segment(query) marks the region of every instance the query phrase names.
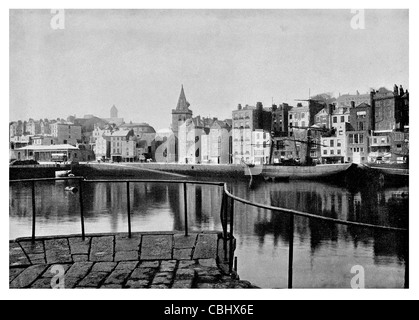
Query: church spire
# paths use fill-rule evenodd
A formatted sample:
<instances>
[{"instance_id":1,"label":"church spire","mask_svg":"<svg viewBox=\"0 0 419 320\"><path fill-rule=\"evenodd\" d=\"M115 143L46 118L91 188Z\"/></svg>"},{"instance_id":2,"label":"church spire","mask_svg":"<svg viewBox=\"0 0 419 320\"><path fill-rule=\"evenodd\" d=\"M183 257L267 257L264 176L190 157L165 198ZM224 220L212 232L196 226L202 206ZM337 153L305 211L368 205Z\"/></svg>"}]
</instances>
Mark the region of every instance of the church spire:
<instances>
[{"instance_id":1,"label":"church spire","mask_svg":"<svg viewBox=\"0 0 419 320\"><path fill-rule=\"evenodd\" d=\"M188 107L190 106L189 102L186 99L186 97L184 92L183 83L181 89L181 90L178 102L176 109L178 111L188 111Z\"/></svg>"}]
</instances>

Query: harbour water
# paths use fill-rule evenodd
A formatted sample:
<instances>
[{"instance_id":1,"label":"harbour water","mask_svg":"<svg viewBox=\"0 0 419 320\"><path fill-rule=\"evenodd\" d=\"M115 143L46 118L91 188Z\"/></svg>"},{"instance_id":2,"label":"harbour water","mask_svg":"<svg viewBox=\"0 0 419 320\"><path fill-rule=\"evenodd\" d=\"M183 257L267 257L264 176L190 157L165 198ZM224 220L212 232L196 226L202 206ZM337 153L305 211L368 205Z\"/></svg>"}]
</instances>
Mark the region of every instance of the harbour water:
<instances>
[{"instance_id":1,"label":"harbour water","mask_svg":"<svg viewBox=\"0 0 419 320\"><path fill-rule=\"evenodd\" d=\"M294 288L350 288L353 275L350 270L355 266L362 266L365 271L365 286L371 288L402 288L404 284L405 262L405 248L404 241L399 234L323 223L305 218L296 218L294 233ZM367 185L353 189L325 183L300 181L257 184L250 190L247 181L227 181L232 194L259 203L293 209L334 218L397 227L408 227L408 186L385 188ZM236 203L234 232L237 242L238 273L240 277L262 288L287 288L289 229L289 218L285 215ZM150 183L131 183L131 194L132 231L184 231L183 204L183 186L176 184ZM36 193L36 235L51 235L80 233L79 195L64 190L76 182L37 182ZM127 232L126 185L122 183L89 183L83 189L86 233ZM197 185L188 185L188 223L191 231L210 230L221 231L220 212L222 191L220 187ZM9 239L31 235L31 218L32 214L31 185L24 183L11 183L9 191L10 206L9 217Z\"/></svg>"}]
</instances>

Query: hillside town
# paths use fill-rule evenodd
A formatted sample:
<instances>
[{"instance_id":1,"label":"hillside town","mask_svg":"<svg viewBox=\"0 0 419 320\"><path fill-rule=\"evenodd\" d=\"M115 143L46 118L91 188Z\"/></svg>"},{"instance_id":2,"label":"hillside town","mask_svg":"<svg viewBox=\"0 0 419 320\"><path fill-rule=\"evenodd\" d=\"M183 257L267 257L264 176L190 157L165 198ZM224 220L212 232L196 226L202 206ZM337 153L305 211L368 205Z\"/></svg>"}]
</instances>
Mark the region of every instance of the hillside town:
<instances>
[{"instance_id":1,"label":"hillside town","mask_svg":"<svg viewBox=\"0 0 419 320\"><path fill-rule=\"evenodd\" d=\"M366 93L344 94L334 98L325 94L296 102L295 107L284 103L267 107L260 102L253 105L239 105L232 111L230 119L223 119L195 116L182 86L177 105L171 112L172 123L169 129L156 130L149 123L134 123L119 117L116 105L111 107L109 118L101 118L94 115L86 115L82 118L72 116L62 119L21 120L10 122L9 157L10 161L34 160L38 162L159 162L189 164L307 165L337 163L407 163L409 154L409 92L401 86L394 85L393 92L383 87Z\"/></svg>"}]
</instances>

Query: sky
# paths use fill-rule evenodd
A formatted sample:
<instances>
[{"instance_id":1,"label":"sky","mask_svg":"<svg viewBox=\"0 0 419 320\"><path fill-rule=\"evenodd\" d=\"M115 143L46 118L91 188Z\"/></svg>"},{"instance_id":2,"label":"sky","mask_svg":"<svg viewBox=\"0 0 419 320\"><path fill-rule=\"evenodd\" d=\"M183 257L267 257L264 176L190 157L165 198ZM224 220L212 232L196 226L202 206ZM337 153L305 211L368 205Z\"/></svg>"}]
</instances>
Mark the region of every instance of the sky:
<instances>
[{"instance_id":1,"label":"sky","mask_svg":"<svg viewBox=\"0 0 419 320\"><path fill-rule=\"evenodd\" d=\"M330 91L334 95L359 92L366 93L372 88L387 87L391 89L395 83L409 89L409 10L366 10L364 28L356 29L351 27L355 14L349 10L120 10L64 10L64 29L53 29L50 24L55 15L49 10L10 10L9 121L46 118L53 119L75 115L80 118L89 113L107 119L111 106L115 105L126 122L147 122L157 130L170 127L171 111L176 107L182 84L194 115L228 118L239 103L253 105L260 101L265 107L285 102L296 106L296 99L307 99L311 95Z\"/></svg>"}]
</instances>

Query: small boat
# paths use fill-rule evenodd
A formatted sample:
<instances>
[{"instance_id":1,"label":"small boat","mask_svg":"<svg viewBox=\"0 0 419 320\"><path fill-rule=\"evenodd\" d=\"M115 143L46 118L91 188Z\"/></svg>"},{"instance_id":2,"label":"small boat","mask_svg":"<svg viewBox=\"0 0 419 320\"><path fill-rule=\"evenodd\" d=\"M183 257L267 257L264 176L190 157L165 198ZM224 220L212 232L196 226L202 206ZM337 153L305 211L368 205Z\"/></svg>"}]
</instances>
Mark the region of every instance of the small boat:
<instances>
[{"instance_id":1,"label":"small boat","mask_svg":"<svg viewBox=\"0 0 419 320\"><path fill-rule=\"evenodd\" d=\"M67 177L71 174L71 170L63 170L59 171L55 171L55 176L56 178L63 177Z\"/></svg>"}]
</instances>

